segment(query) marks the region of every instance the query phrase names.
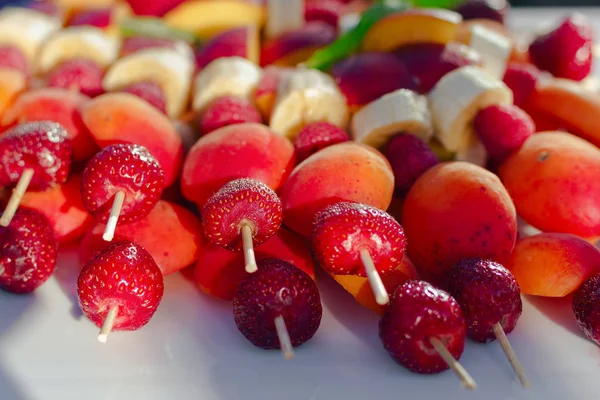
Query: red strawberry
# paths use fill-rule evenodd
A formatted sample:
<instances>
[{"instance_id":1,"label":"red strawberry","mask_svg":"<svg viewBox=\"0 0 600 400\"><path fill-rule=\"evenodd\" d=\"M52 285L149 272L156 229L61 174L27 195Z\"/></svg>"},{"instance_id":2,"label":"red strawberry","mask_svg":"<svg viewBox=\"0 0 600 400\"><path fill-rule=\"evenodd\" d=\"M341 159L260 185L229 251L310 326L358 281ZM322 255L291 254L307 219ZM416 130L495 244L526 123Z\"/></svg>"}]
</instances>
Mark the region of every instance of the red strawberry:
<instances>
[{"instance_id":1,"label":"red strawberry","mask_svg":"<svg viewBox=\"0 0 600 400\"><path fill-rule=\"evenodd\" d=\"M564 20L557 28L545 34L539 36L530 44L529 51L531 59L536 66L558 77L580 81L589 75L592 69L592 63L593 27L586 17L580 14L573 14Z\"/></svg>"},{"instance_id":2,"label":"red strawberry","mask_svg":"<svg viewBox=\"0 0 600 400\"><path fill-rule=\"evenodd\" d=\"M46 281L54 271L57 262L58 242L52 227L45 216L35 210L18 209L15 214L10 225L6 227L0 226L0 288L15 293L22 294L32 292Z\"/></svg>"},{"instance_id":3,"label":"red strawberry","mask_svg":"<svg viewBox=\"0 0 600 400\"><path fill-rule=\"evenodd\" d=\"M74 26L85 25L90 26L94 26L100 28L104 28L108 27L111 23L112 10L109 7L104 9L95 9L83 10L75 14L70 20L69 25Z\"/></svg>"},{"instance_id":4,"label":"red strawberry","mask_svg":"<svg viewBox=\"0 0 600 400\"><path fill-rule=\"evenodd\" d=\"M368 250L378 272L382 274L390 271L396 268L402 260L406 249L406 241L403 229L395 219L383 211L371 206L347 202L341 202L326 208L315 217L314 228L312 240L315 255L322 268L333 274L366 276L366 272L360 257L360 250Z\"/></svg>"},{"instance_id":5,"label":"red strawberry","mask_svg":"<svg viewBox=\"0 0 600 400\"><path fill-rule=\"evenodd\" d=\"M34 171L33 177L28 187L29 190L40 191L65 182L68 176L71 163L72 147L71 142L62 126L54 122L42 121L20 124L4 133L0 138L0 186L11 186L17 183L25 170L30 169Z\"/></svg>"},{"instance_id":6,"label":"red strawberry","mask_svg":"<svg viewBox=\"0 0 600 400\"><path fill-rule=\"evenodd\" d=\"M78 90L83 94L93 97L103 93L102 81L104 72L100 66L93 61L84 59L73 59L62 63L51 72L47 79L47 86Z\"/></svg>"},{"instance_id":7,"label":"red strawberry","mask_svg":"<svg viewBox=\"0 0 600 400\"><path fill-rule=\"evenodd\" d=\"M151 16L161 17L169 11L185 1L186 0L127 0L127 2L130 6L136 15Z\"/></svg>"},{"instance_id":8,"label":"red strawberry","mask_svg":"<svg viewBox=\"0 0 600 400\"><path fill-rule=\"evenodd\" d=\"M450 271L449 290L461 307L466 319L468 336L472 339L479 342L487 342L496 339L493 328L496 324L500 324L506 333L512 332L516 325L522 311L522 304L519 285L510 271L498 263L483 259L465 259L460 262Z\"/></svg>"},{"instance_id":9,"label":"red strawberry","mask_svg":"<svg viewBox=\"0 0 600 400\"><path fill-rule=\"evenodd\" d=\"M80 273L77 284L77 291L81 308L84 314L96 325L100 328L109 318L109 312L113 309L113 321L109 320L108 332L100 333L105 335L111 331L130 331L139 329L147 324L157 309L162 298L164 289L163 278L159 268L148 252L140 246L131 242L124 241L114 243L99 253L85 264ZM106 340L105 336L98 339L102 341Z\"/></svg>"},{"instance_id":10,"label":"red strawberry","mask_svg":"<svg viewBox=\"0 0 600 400\"><path fill-rule=\"evenodd\" d=\"M529 98L534 91L540 75L539 69L533 65L528 63L521 63L513 62L508 65L503 78L504 83L512 90L514 98L514 104L519 107L523 107L527 102Z\"/></svg>"},{"instance_id":11,"label":"red strawberry","mask_svg":"<svg viewBox=\"0 0 600 400\"><path fill-rule=\"evenodd\" d=\"M166 114L166 99L163 92L162 87L158 84L154 82L150 81L142 81L140 82L134 83L122 89L123 92L129 93L137 96L143 99L163 113Z\"/></svg>"},{"instance_id":12,"label":"red strawberry","mask_svg":"<svg viewBox=\"0 0 600 400\"><path fill-rule=\"evenodd\" d=\"M501 161L512 152L519 149L523 144L535 131L535 126L530 116L525 112L516 106L512 105L494 105L486 108L478 112L474 120L474 127L475 131L482 142L491 158L496 161Z\"/></svg>"},{"instance_id":13,"label":"red strawberry","mask_svg":"<svg viewBox=\"0 0 600 400\"><path fill-rule=\"evenodd\" d=\"M596 274L583 283L581 287L574 293L572 306L575 316L580 327L588 338L600 346L600 274Z\"/></svg>"},{"instance_id":14,"label":"red strawberry","mask_svg":"<svg viewBox=\"0 0 600 400\"><path fill-rule=\"evenodd\" d=\"M171 39L163 38L150 37L140 36L131 36L133 37L124 38L123 43L121 49L121 56L123 57L137 52L141 50L152 48L162 48L175 49L177 46L177 42Z\"/></svg>"},{"instance_id":15,"label":"red strawberry","mask_svg":"<svg viewBox=\"0 0 600 400\"><path fill-rule=\"evenodd\" d=\"M488 19L503 23L510 10L510 5L507 0L468 0L461 3L456 9L457 12L461 14L464 20L479 19Z\"/></svg>"},{"instance_id":16,"label":"red strawberry","mask_svg":"<svg viewBox=\"0 0 600 400\"><path fill-rule=\"evenodd\" d=\"M379 330L379 335L384 347L394 360L408 369L414 372L425 374L437 373L448 369L448 366L431 344L431 338L436 338L440 340L455 359L459 359L463 352L465 343L466 329L465 319L458 303L447 293L423 281L408 281L396 289L380 321Z\"/></svg>"},{"instance_id":17,"label":"red strawberry","mask_svg":"<svg viewBox=\"0 0 600 400\"><path fill-rule=\"evenodd\" d=\"M215 101L204 111L199 120L200 132L204 135L225 126L249 122L260 123L263 121L259 111L250 103L246 100L242 98L231 96L223 96Z\"/></svg>"},{"instance_id":18,"label":"red strawberry","mask_svg":"<svg viewBox=\"0 0 600 400\"><path fill-rule=\"evenodd\" d=\"M294 145L296 152L297 162L300 163L311 155L329 146L350 140L348 134L340 128L328 122L316 122L305 126L298 134L294 141Z\"/></svg>"},{"instance_id":19,"label":"red strawberry","mask_svg":"<svg viewBox=\"0 0 600 400\"><path fill-rule=\"evenodd\" d=\"M26 74L30 73L29 72L29 62L27 58L19 48L12 46L0 46L0 68L13 69L20 71Z\"/></svg>"},{"instance_id":20,"label":"red strawberry","mask_svg":"<svg viewBox=\"0 0 600 400\"><path fill-rule=\"evenodd\" d=\"M338 28L339 20L343 12L343 4L338 0L310 0L306 2L304 17L306 22L315 21L323 21L337 30Z\"/></svg>"},{"instance_id":21,"label":"red strawberry","mask_svg":"<svg viewBox=\"0 0 600 400\"><path fill-rule=\"evenodd\" d=\"M232 57L236 56L246 58L248 57L247 50L247 44L249 32L247 27L241 27L228 30L214 36L205 42L200 47L196 49L195 54L196 65L199 70L203 68L216 59L224 57Z\"/></svg>"},{"instance_id":22,"label":"red strawberry","mask_svg":"<svg viewBox=\"0 0 600 400\"><path fill-rule=\"evenodd\" d=\"M426 171L430 168L439 163L438 157L428 145L421 139L413 135L407 134L399 134L394 137L386 148L385 155L392 167L395 179L395 191L397 196L405 196L408 192L416 180Z\"/></svg>"},{"instance_id":23,"label":"red strawberry","mask_svg":"<svg viewBox=\"0 0 600 400\"><path fill-rule=\"evenodd\" d=\"M275 259L266 259L259 261L259 270L246 278L240 285L233 299L233 311L235 323L242 334L255 346L265 349L278 349L282 347L275 324L275 319L282 316L293 347L299 346L313 337L320 325L322 314L322 308L319 291L315 282L308 274L283 260Z\"/></svg>"}]
</instances>

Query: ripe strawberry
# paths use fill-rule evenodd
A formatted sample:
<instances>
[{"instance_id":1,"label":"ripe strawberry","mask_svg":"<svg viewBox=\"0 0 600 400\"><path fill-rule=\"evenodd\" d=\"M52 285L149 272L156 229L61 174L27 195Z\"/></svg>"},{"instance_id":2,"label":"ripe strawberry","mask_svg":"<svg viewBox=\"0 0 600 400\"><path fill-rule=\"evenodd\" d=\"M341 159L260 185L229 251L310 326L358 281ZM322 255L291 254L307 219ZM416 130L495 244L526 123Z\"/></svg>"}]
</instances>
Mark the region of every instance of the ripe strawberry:
<instances>
[{"instance_id":1,"label":"ripe strawberry","mask_svg":"<svg viewBox=\"0 0 600 400\"><path fill-rule=\"evenodd\" d=\"M83 94L93 97L103 93L102 81L104 72L100 66L93 61L84 59L75 59L65 62L56 67L49 75L47 79L47 86L78 90Z\"/></svg>"},{"instance_id":2,"label":"ripe strawberry","mask_svg":"<svg viewBox=\"0 0 600 400\"><path fill-rule=\"evenodd\" d=\"M528 63L521 63L513 62L508 65L503 78L504 83L512 90L514 99L514 105L521 107L525 105L534 91L540 75L539 69L533 65Z\"/></svg>"},{"instance_id":3,"label":"ripe strawberry","mask_svg":"<svg viewBox=\"0 0 600 400\"><path fill-rule=\"evenodd\" d=\"M140 246L132 242L122 241L112 244L86 263L79 274L77 285L77 291L81 308L84 314L96 325L100 327L113 307L117 307L117 314L112 331L126 331L137 330L147 324L157 309L162 298L164 289L163 277L158 267L148 252Z\"/></svg>"},{"instance_id":4,"label":"ripe strawberry","mask_svg":"<svg viewBox=\"0 0 600 400\"><path fill-rule=\"evenodd\" d=\"M557 28L545 34L539 36L530 44L529 51L531 59L538 68L549 72L555 76L579 81L588 76L592 69L592 63L593 27L586 17L580 14L573 14L565 19Z\"/></svg>"},{"instance_id":5,"label":"ripe strawberry","mask_svg":"<svg viewBox=\"0 0 600 400\"><path fill-rule=\"evenodd\" d=\"M329 146L350 140L348 134L340 128L328 122L317 122L306 125L303 129L302 128L295 139L294 146L296 151L297 163L300 163L311 155Z\"/></svg>"},{"instance_id":6,"label":"ripe strawberry","mask_svg":"<svg viewBox=\"0 0 600 400\"><path fill-rule=\"evenodd\" d=\"M141 82L134 83L122 89L123 92L129 93L137 96L141 98L156 108L163 113L166 114L166 99L163 92L161 86L154 82L150 81L143 81Z\"/></svg>"},{"instance_id":7,"label":"ripe strawberry","mask_svg":"<svg viewBox=\"0 0 600 400\"><path fill-rule=\"evenodd\" d=\"M136 15L161 17L169 11L185 1L186 0L127 0L127 2L133 11Z\"/></svg>"},{"instance_id":8,"label":"ripe strawberry","mask_svg":"<svg viewBox=\"0 0 600 400\"><path fill-rule=\"evenodd\" d=\"M44 215L34 210L18 209L12 219L11 224L7 227L0 226L0 288L18 294L30 293L40 286L50 277L56 267L58 248L58 241L50 223Z\"/></svg>"},{"instance_id":9,"label":"ripe strawberry","mask_svg":"<svg viewBox=\"0 0 600 400\"><path fill-rule=\"evenodd\" d=\"M510 10L510 4L505 0L468 0L461 3L456 9L457 12L461 14L464 20L477 19L488 19L503 23Z\"/></svg>"},{"instance_id":10,"label":"ripe strawberry","mask_svg":"<svg viewBox=\"0 0 600 400\"><path fill-rule=\"evenodd\" d=\"M535 126L530 116L525 112L516 106L512 105L494 105L486 108L478 112L474 120L474 129L487 151L492 160L497 161L501 161L512 152L519 149L523 144L535 131Z\"/></svg>"},{"instance_id":11,"label":"ripe strawberry","mask_svg":"<svg viewBox=\"0 0 600 400\"><path fill-rule=\"evenodd\" d=\"M81 192L83 206L101 222L107 222L115 195L119 192L124 192L125 198L118 221L124 224L139 220L146 216L154 207L160 198L164 187L164 173L159 163L148 151L145 147L132 144L119 144L104 148L89 161L82 175Z\"/></svg>"},{"instance_id":12,"label":"ripe strawberry","mask_svg":"<svg viewBox=\"0 0 600 400\"><path fill-rule=\"evenodd\" d=\"M40 191L65 182L68 176L71 163L72 147L71 140L67 138L67 134L62 126L54 122L41 121L20 124L4 133L0 138L0 186L11 186L17 183L25 169L32 169L34 173L28 190Z\"/></svg>"},{"instance_id":13,"label":"ripe strawberry","mask_svg":"<svg viewBox=\"0 0 600 400\"><path fill-rule=\"evenodd\" d=\"M283 217L282 204L276 193L266 185L259 181L246 178L242 178L227 183L207 201L202 210L202 216L203 228L206 238L212 243L232 251L240 251L243 247L241 230L244 225L249 225L252 232L252 238L255 245L261 244L277 233L281 226Z\"/></svg>"},{"instance_id":14,"label":"ripe strawberry","mask_svg":"<svg viewBox=\"0 0 600 400\"><path fill-rule=\"evenodd\" d=\"M242 98L231 96L223 96L212 103L202 114L199 119L200 134L205 135L217 129L230 125L250 122L259 123L263 121L259 111L250 103L246 100Z\"/></svg>"},{"instance_id":15,"label":"ripe strawberry","mask_svg":"<svg viewBox=\"0 0 600 400\"><path fill-rule=\"evenodd\" d=\"M390 142L385 151L385 155L392 167L395 179L395 192L397 196L405 196L418 178L430 168L439 163L439 159L433 150L421 139L413 135L407 134L397 134Z\"/></svg>"},{"instance_id":16,"label":"ripe strawberry","mask_svg":"<svg viewBox=\"0 0 600 400\"><path fill-rule=\"evenodd\" d=\"M4 45L6 46L0 46L0 68L12 69L20 71L26 74L30 73L29 72L29 62L27 58L20 49L14 46Z\"/></svg>"},{"instance_id":17,"label":"ripe strawberry","mask_svg":"<svg viewBox=\"0 0 600 400\"><path fill-rule=\"evenodd\" d=\"M396 268L402 260L406 249L406 240L403 229L395 219L385 212L374 207L348 202L340 202L326 208L315 217L314 228L312 240L315 255L322 268L333 274L366 276L366 272L360 257L360 251L364 249L368 250L378 272L383 274Z\"/></svg>"},{"instance_id":18,"label":"ripe strawberry","mask_svg":"<svg viewBox=\"0 0 600 400\"><path fill-rule=\"evenodd\" d=\"M69 25L74 26L78 26L83 25L92 26L100 28L104 28L108 27L111 23L111 19L112 11L109 7L104 9L95 9L83 10L77 13L73 16L69 22Z\"/></svg>"},{"instance_id":19,"label":"ripe strawberry","mask_svg":"<svg viewBox=\"0 0 600 400\"><path fill-rule=\"evenodd\" d=\"M455 359L459 359L464 349L466 333L466 327L465 320L459 305L449 294L424 281L408 281L396 289L380 321L379 330L379 335L384 347L394 360L408 369L414 372L425 374L437 373L449 369L447 365L430 343L430 338L435 337L442 342Z\"/></svg>"},{"instance_id":20,"label":"ripe strawberry","mask_svg":"<svg viewBox=\"0 0 600 400\"><path fill-rule=\"evenodd\" d=\"M164 48L173 49L177 47L177 42L173 40L165 38L161 38L141 36L131 36L123 39L123 43L121 49L121 56L123 57L137 52L145 49L154 48Z\"/></svg>"},{"instance_id":21,"label":"ripe strawberry","mask_svg":"<svg viewBox=\"0 0 600 400\"><path fill-rule=\"evenodd\" d=\"M572 306L575 316L580 327L588 338L600 346L600 274L596 274L591 277L574 293Z\"/></svg>"},{"instance_id":22,"label":"ripe strawberry","mask_svg":"<svg viewBox=\"0 0 600 400\"><path fill-rule=\"evenodd\" d=\"M499 323L507 334L513 331L522 312L522 304L519 285L510 271L500 264L489 260L481 259L465 259L455 265L450 272L449 283L449 291L459 304L464 314L467 325L467 335L472 339L479 342L493 341L496 337L493 331L493 326Z\"/></svg>"},{"instance_id":23,"label":"ripe strawberry","mask_svg":"<svg viewBox=\"0 0 600 400\"><path fill-rule=\"evenodd\" d=\"M320 325L322 314L322 308L319 291L315 282L308 274L291 264L280 259L265 259L260 261L258 271L249 276L241 282L233 299L233 312L235 322L240 332L255 346L265 349L277 349L281 348L274 321L277 317L282 316L290 336L292 346L299 346L313 337Z\"/></svg>"},{"instance_id":24,"label":"ripe strawberry","mask_svg":"<svg viewBox=\"0 0 600 400\"><path fill-rule=\"evenodd\" d=\"M340 18L343 13L343 4L338 0L310 0L306 2L304 17L306 22L315 21L323 21L337 30Z\"/></svg>"}]
</instances>

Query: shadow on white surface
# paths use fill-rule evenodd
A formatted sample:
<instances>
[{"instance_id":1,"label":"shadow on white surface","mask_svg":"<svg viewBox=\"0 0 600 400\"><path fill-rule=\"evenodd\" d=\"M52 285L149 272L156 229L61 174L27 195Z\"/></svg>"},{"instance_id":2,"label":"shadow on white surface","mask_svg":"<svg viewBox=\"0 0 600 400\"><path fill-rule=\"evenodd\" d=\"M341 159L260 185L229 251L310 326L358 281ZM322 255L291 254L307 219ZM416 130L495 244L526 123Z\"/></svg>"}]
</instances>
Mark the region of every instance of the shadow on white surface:
<instances>
[{"instance_id":1,"label":"shadow on white surface","mask_svg":"<svg viewBox=\"0 0 600 400\"><path fill-rule=\"evenodd\" d=\"M61 248L57 267L54 273L54 277L58 283L62 291L72 304L71 313L76 320L83 318L83 313L79 304L77 292L77 281L81 269L77 250L79 245L71 244Z\"/></svg>"},{"instance_id":2,"label":"shadow on white surface","mask_svg":"<svg viewBox=\"0 0 600 400\"><path fill-rule=\"evenodd\" d=\"M583 334L576 321L572 308L572 296L568 296L564 298L547 298L536 296L527 296L529 302L543 314L551 320L557 325L562 327L567 331L575 335L583 337Z\"/></svg>"}]
</instances>

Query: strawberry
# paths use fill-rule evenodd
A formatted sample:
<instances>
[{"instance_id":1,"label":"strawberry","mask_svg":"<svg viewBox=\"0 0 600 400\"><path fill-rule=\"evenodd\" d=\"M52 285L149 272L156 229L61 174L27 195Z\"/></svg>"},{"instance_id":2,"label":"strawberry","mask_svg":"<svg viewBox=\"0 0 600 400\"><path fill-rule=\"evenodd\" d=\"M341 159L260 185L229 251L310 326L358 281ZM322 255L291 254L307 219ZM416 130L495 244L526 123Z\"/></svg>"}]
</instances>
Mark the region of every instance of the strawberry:
<instances>
[{"instance_id":1,"label":"strawberry","mask_svg":"<svg viewBox=\"0 0 600 400\"><path fill-rule=\"evenodd\" d=\"M458 303L447 293L424 281L408 281L396 289L392 296L390 303L384 312L379 325L379 335L385 349L395 361L412 371L417 373L428 374L438 373L449 368L431 344L431 338L436 338L440 340L455 359L459 359L464 349L466 334L466 326L465 319Z\"/></svg>"},{"instance_id":2,"label":"strawberry","mask_svg":"<svg viewBox=\"0 0 600 400\"><path fill-rule=\"evenodd\" d=\"M406 249L406 240L403 229L395 219L384 211L367 205L348 202L340 202L326 208L315 217L314 228L312 240L314 252L321 267L330 273L342 275L355 275L366 276L366 272L361 260L360 250L368 250L378 272L382 274L390 271L396 268L402 260Z\"/></svg>"},{"instance_id":3,"label":"strawberry","mask_svg":"<svg viewBox=\"0 0 600 400\"><path fill-rule=\"evenodd\" d=\"M52 227L45 216L34 210L18 209L12 219L11 224L7 227L0 226L0 288L15 293L22 294L32 292L44 283L54 271L57 262L58 242Z\"/></svg>"},{"instance_id":4,"label":"strawberry","mask_svg":"<svg viewBox=\"0 0 600 400\"><path fill-rule=\"evenodd\" d=\"M131 8L134 14L144 16L152 16L161 17L169 11L185 1L186 0L127 0L127 2Z\"/></svg>"},{"instance_id":5,"label":"strawberry","mask_svg":"<svg viewBox=\"0 0 600 400\"><path fill-rule=\"evenodd\" d=\"M233 312L236 325L241 333L255 346L265 349L280 349L281 345L275 324L275 318L282 316L285 323L293 347L299 346L313 337L320 325L322 314L322 308L319 291L315 282L308 274L291 264L280 259L265 259L258 262L259 270L241 282L233 299Z\"/></svg>"},{"instance_id":6,"label":"strawberry","mask_svg":"<svg viewBox=\"0 0 600 400\"><path fill-rule=\"evenodd\" d=\"M93 97L101 94L105 91L102 86L102 81L104 72L100 66L93 61L85 59L74 59L65 62L56 67L47 78L47 86L78 90L80 93Z\"/></svg>"},{"instance_id":7,"label":"strawberry","mask_svg":"<svg viewBox=\"0 0 600 400\"><path fill-rule=\"evenodd\" d=\"M83 312L93 323L99 327L103 325L108 316L110 310L116 309L116 315L112 327L112 331L130 331L139 329L147 324L156 311L162 298L164 290L163 277L157 265L148 252L140 246L134 243L126 241L120 241L112 244L86 263L79 274L77 285L77 291L80 305Z\"/></svg>"},{"instance_id":8,"label":"strawberry","mask_svg":"<svg viewBox=\"0 0 600 400\"><path fill-rule=\"evenodd\" d=\"M117 144L105 148L95 155L88 163L82 175L81 192L83 206L101 222L107 222L114 197L121 191L125 197L119 217L119 223L128 223L140 220L152 210L159 200L164 187L164 173L159 163L148 151L145 147L132 144Z\"/></svg>"},{"instance_id":9,"label":"strawberry","mask_svg":"<svg viewBox=\"0 0 600 400\"><path fill-rule=\"evenodd\" d=\"M304 17L306 22L317 21L321 21L331 26L337 31L340 17L343 13L344 4L337 0L310 0L306 2Z\"/></svg>"},{"instance_id":10,"label":"strawberry","mask_svg":"<svg viewBox=\"0 0 600 400\"><path fill-rule=\"evenodd\" d=\"M163 113L166 114L166 99L163 92L162 87L158 84L154 82L150 81L140 81L132 84L122 89L121 91L135 95L141 98L156 108Z\"/></svg>"},{"instance_id":11,"label":"strawberry","mask_svg":"<svg viewBox=\"0 0 600 400\"><path fill-rule=\"evenodd\" d=\"M201 115L198 122L202 136L225 126L249 122L260 123L263 121L259 111L250 103L246 100L242 98L231 96L223 96L212 103Z\"/></svg>"},{"instance_id":12,"label":"strawberry","mask_svg":"<svg viewBox=\"0 0 600 400\"><path fill-rule=\"evenodd\" d=\"M29 72L29 62L27 58L19 48L12 46L4 45L6 46L0 46L0 68L13 69L20 71L26 74L30 73Z\"/></svg>"},{"instance_id":13,"label":"strawberry","mask_svg":"<svg viewBox=\"0 0 600 400\"><path fill-rule=\"evenodd\" d=\"M105 8L103 9L95 9L83 10L77 13L73 16L69 22L69 26L79 26L81 25L92 26L100 28L107 28L111 23L112 10L109 8Z\"/></svg>"},{"instance_id":14,"label":"strawberry","mask_svg":"<svg viewBox=\"0 0 600 400\"><path fill-rule=\"evenodd\" d=\"M67 179L71 163L72 147L71 140L67 138L67 133L63 127L57 123L46 121L22 123L0 136L0 186L11 186L17 183L23 173L27 169L32 169L34 173L28 189L35 191L40 191L64 183Z\"/></svg>"},{"instance_id":15,"label":"strawberry","mask_svg":"<svg viewBox=\"0 0 600 400\"><path fill-rule=\"evenodd\" d=\"M522 304L519 285L510 271L500 264L489 260L481 259L465 259L454 266L450 272L449 283L449 291L459 304L464 314L467 325L467 335L473 340L480 342L488 342L496 338L492 328L499 323L507 334L513 331L522 312Z\"/></svg>"},{"instance_id":16,"label":"strawberry","mask_svg":"<svg viewBox=\"0 0 600 400\"><path fill-rule=\"evenodd\" d=\"M329 146L350 140L348 134L340 128L328 122L315 122L307 125L300 130L294 141L294 146L296 151L297 163L299 163L303 161L311 155Z\"/></svg>"},{"instance_id":17,"label":"strawberry","mask_svg":"<svg viewBox=\"0 0 600 400\"><path fill-rule=\"evenodd\" d=\"M600 345L600 274L596 274L588 279L574 294L572 302L573 311L580 327L589 339Z\"/></svg>"},{"instance_id":18,"label":"strawberry","mask_svg":"<svg viewBox=\"0 0 600 400\"><path fill-rule=\"evenodd\" d=\"M534 91L540 75L539 69L533 65L528 63L521 63L513 62L508 64L508 65L503 78L504 83L512 90L514 99L514 105L521 107L525 105Z\"/></svg>"},{"instance_id":19,"label":"strawberry","mask_svg":"<svg viewBox=\"0 0 600 400\"><path fill-rule=\"evenodd\" d=\"M171 39L163 38L140 36L131 36L123 39L123 43L121 49L121 58L126 56L137 52L143 50L151 48L160 48L177 49L177 42Z\"/></svg>"}]
</instances>

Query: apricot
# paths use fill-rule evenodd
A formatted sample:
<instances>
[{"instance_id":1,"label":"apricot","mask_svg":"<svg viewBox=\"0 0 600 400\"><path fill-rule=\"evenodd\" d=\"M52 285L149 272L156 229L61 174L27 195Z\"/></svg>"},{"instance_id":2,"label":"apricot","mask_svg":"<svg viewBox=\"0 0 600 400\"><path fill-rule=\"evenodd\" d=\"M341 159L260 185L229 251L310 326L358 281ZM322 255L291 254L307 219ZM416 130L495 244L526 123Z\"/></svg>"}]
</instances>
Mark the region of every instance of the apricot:
<instances>
[{"instance_id":1,"label":"apricot","mask_svg":"<svg viewBox=\"0 0 600 400\"><path fill-rule=\"evenodd\" d=\"M350 142L346 142L328 147L314 154L298 165L292 172L284 186L281 193L284 210L284 222L290 229L304 236L309 236L312 232L313 221L314 217L320 210L329 205L341 201L348 201L362 203L386 210L391 203L394 186L393 172L389 164L382 154L368 146Z\"/></svg>"},{"instance_id":2,"label":"apricot","mask_svg":"<svg viewBox=\"0 0 600 400\"><path fill-rule=\"evenodd\" d=\"M65 129L73 144L73 156L76 161L84 161L90 158L98 151L98 147L95 143L90 133L82 120L81 109L91 98L76 91L59 88L40 88L30 90L20 95L13 104L4 114L2 120L2 125L6 126L26 122L50 120L60 123Z\"/></svg>"},{"instance_id":3,"label":"apricot","mask_svg":"<svg viewBox=\"0 0 600 400\"><path fill-rule=\"evenodd\" d=\"M192 212L181 206L162 199L151 212L142 220L129 224L117 226L114 241L123 240L132 241L139 244L150 253L162 271L163 275L168 275L193 264L199 258L203 243L201 222ZM82 264L110 244L101 238L106 226L98 224L86 234L81 243L79 255Z\"/></svg>"},{"instance_id":4,"label":"apricot","mask_svg":"<svg viewBox=\"0 0 600 400\"><path fill-rule=\"evenodd\" d=\"M23 72L10 69L0 69L0 116L2 116L22 91L26 89L27 85L27 77Z\"/></svg>"},{"instance_id":5,"label":"apricot","mask_svg":"<svg viewBox=\"0 0 600 400\"><path fill-rule=\"evenodd\" d=\"M522 293L532 295L552 297L563 297L574 291L586 280L595 273L600 272L600 251L588 242L574 235L559 233L542 233L537 235L524 238L518 241L509 259L505 262L505 266L513 273L520 287Z\"/></svg>"},{"instance_id":6,"label":"apricot","mask_svg":"<svg viewBox=\"0 0 600 400\"><path fill-rule=\"evenodd\" d=\"M250 123L245 123L227 126L214 131L200 138L188 153L183 168L181 183L184 197L202 207L208 198L226 183L232 180L245 177L259 180L275 190L279 189L291 171L295 162L295 158L293 145L284 137L275 133L262 124Z\"/></svg>"},{"instance_id":7,"label":"apricot","mask_svg":"<svg viewBox=\"0 0 600 400\"><path fill-rule=\"evenodd\" d=\"M244 267L245 263L243 254L239 252L232 252L211 244L205 241L198 261L194 270L194 277L200 289L204 292L212 296L226 300L232 299L240 282L248 275ZM301 269L312 277L315 278L314 263L310 252L306 243L292 232L282 229L274 236L263 244L255 248L257 259L278 258L286 261Z\"/></svg>"},{"instance_id":8,"label":"apricot","mask_svg":"<svg viewBox=\"0 0 600 400\"><path fill-rule=\"evenodd\" d=\"M256 63L259 63L259 38L255 28L242 27L223 32L211 39L203 45L200 49L196 51L196 64L198 68L203 68L215 59L223 57L231 57L236 56L246 58Z\"/></svg>"},{"instance_id":9,"label":"apricot","mask_svg":"<svg viewBox=\"0 0 600 400\"><path fill-rule=\"evenodd\" d=\"M534 135L527 140L519 151L509 156L499 168L499 175L511 196L520 216L531 225L543 231L570 233L585 237L600 235L600 149L582 139L564 132L542 132Z\"/></svg>"},{"instance_id":10,"label":"apricot","mask_svg":"<svg viewBox=\"0 0 600 400\"><path fill-rule=\"evenodd\" d=\"M465 162L446 162L433 167L424 173L415 183L407 195L404 205L402 220L408 244L408 254L420 272L430 275L441 276L457 262L462 259L471 257L486 258L501 262L509 256L514 246L517 235L517 226L516 211L508 193L496 175L478 166Z\"/></svg>"},{"instance_id":11,"label":"apricot","mask_svg":"<svg viewBox=\"0 0 600 400\"><path fill-rule=\"evenodd\" d=\"M183 148L181 139L174 125L169 118L142 99L132 94L115 92L102 95L91 100L81 107L82 119L98 146L102 148L119 143L134 143L146 147L150 152L160 163L165 173L165 187L170 186L178 177L183 157Z\"/></svg>"}]
</instances>

